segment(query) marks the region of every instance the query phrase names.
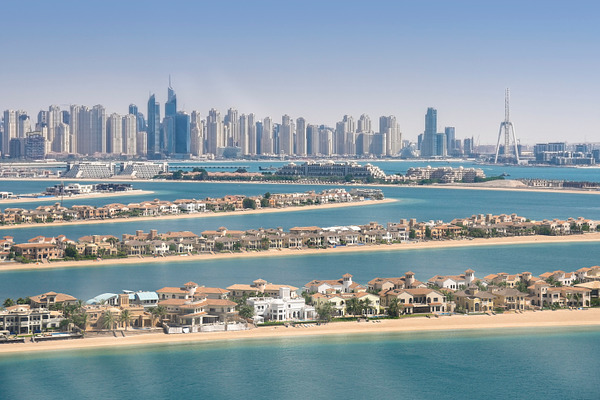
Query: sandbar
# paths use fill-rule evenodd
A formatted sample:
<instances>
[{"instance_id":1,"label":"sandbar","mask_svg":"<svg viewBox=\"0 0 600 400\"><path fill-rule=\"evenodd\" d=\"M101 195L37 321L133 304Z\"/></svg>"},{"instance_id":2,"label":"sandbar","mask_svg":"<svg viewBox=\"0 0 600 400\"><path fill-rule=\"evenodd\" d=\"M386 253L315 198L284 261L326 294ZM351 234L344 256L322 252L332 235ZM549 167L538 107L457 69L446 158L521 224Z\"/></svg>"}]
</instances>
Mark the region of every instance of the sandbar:
<instances>
[{"instance_id":1,"label":"sandbar","mask_svg":"<svg viewBox=\"0 0 600 400\"><path fill-rule=\"evenodd\" d=\"M568 327L600 327L600 309L595 308L583 310L529 311L521 313L508 313L492 315L463 315L459 314L434 318L417 317L400 319L385 319L378 322L334 322L320 325L310 324L306 327L261 327L245 331L190 333L191 334L168 335L161 333L140 334L132 336L118 337L98 337L52 342L9 344L0 345L0 355L9 355L28 352L50 352L57 351L139 346L148 346L164 344L188 344L235 340L248 340L305 337L317 337L339 335L372 334L372 335L408 332L450 331L533 328Z\"/></svg>"},{"instance_id":2,"label":"sandbar","mask_svg":"<svg viewBox=\"0 0 600 400\"><path fill-rule=\"evenodd\" d=\"M185 219L219 217L241 215L263 214L306 211L315 210L375 205L391 203L399 201L395 199L384 199L380 200L369 200L335 203L330 203L318 205L293 206L278 208L245 209L243 210L219 212L206 212L190 213L171 215L150 216L119 218L98 219L67 221L58 221L50 223L39 223L8 225L0 226L0 230L7 230L27 228L33 228L75 225L117 223L131 222L154 221Z\"/></svg>"},{"instance_id":3,"label":"sandbar","mask_svg":"<svg viewBox=\"0 0 600 400\"><path fill-rule=\"evenodd\" d=\"M0 264L0 271L31 270L83 267L94 267L156 263L197 262L237 258L237 259L250 258L279 257L318 255L332 255L365 252L375 252L434 249L441 248L452 248L486 246L500 246L555 243L591 243L600 242L600 232L563 236L546 236L540 235L509 237L483 238L456 240L436 240L417 242L371 245L340 246L323 249L308 248L304 249L294 249L286 248L279 250L231 252L216 253L212 254L204 253L195 255L158 257L147 256L142 258L132 257L121 259L62 261L36 264L4 263Z\"/></svg>"}]
</instances>

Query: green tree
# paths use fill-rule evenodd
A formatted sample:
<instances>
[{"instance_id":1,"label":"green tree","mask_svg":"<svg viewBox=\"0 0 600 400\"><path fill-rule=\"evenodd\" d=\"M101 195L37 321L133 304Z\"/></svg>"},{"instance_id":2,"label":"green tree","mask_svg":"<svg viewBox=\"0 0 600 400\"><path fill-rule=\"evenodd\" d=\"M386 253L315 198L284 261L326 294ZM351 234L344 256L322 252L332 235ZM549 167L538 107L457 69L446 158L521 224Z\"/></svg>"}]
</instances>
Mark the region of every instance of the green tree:
<instances>
[{"instance_id":1,"label":"green tree","mask_svg":"<svg viewBox=\"0 0 600 400\"><path fill-rule=\"evenodd\" d=\"M353 297L346 301L346 313L350 315L360 315L362 312L362 306L358 299Z\"/></svg>"},{"instance_id":2,"label":"green tree","mask_svg":"<svg viewBox=\"0 0 600 400\"><path fill-rule=\"evenodd\" d=\"M119 322L125 325L125 329L127 329L129 326L132 319L132 316L129 310L126 309L122 311L119 317Z\"/></svg>"},{"instance_id":3,"label":"green tree","mask_svg":"<svg viewBox=\"0 0 600 400\"><path fill-rule=\"evenodd\" d=\"M316 308L316 311L320 320L327 322L331 321L333 317L334 313L334 309L332 304L328 302L325 302Z\"/></svg>"},{"instance_id":4,"label":"green tree","mask_svg":"<svg viewBox=\"0 0 600 400\"><path fill-rule=\"evenodd\" d=\"M390 300L387 311L388 315L389 315L393 317L397 317L401 315L404 309L404 304L400 302L398 298L394 298Z\"/></svg>"},{"instance_id":5,"label":"green tree","mask_svg":"<svg viewBox=\"0 0 600 400\"><path fill-rule=\"evenodd\" d=\"M302 297L304 298L306 306L307 305L312 305L312 293L305 291L303 292L302 293Z\"/></svg>"},{"instance_id":6,"label":"green tree","mask_svg":"<svg viewBox=\"0 0 600 400\"><path fill-rule=\"evenodd\" d=\"M65 250L64 254L66 258L76 258L80 255L79 254L77 251L75 246L70 245L66 247Z\"/></svg>"},{"instance_id":7,"label":"green tree","mask_svg":"<svg viewBox=\"0 0 600 400\"><path fill-rule=\"evenodd\" d=\"M265 199L269 199L271 196L270 192L266 192L263 196Z\"/></svg>"},{"instance_id":8,"label":"green tree","mask_svg":"<svg viewBox=\"0 0 600 400\"><path fill-rule=\"evenodd\" d=\"M244 318L249 319L253 317L255 312L254 307L250 305L245 304L239 307L239 315Z\"/></svg>"},{"instance_id":9,"label":"green tree","mask_svg":"<svg viewBox=\"0 0 600 400\"><path fill-rule=\"evenodd\" d=\"M522 280L518 282L516 286L515 286L517 290L524 293L528 293L528 283Z\"/></svg>"},{"instance_id":10,"label":"green tree","mask_svg":"<svg viewBox=\"0 0 600 400\"><path fill-rule=\"evenodd\" d=\"M153 323L156 319L157 320L162 323L163 319L167 315L167 311L165 307L160 305L150 309L151 314L153 318Z\"/></svg>"},{"instance_id":11,"label":"green tree","mask_svg":"<svg viewBox=\"0 0 600 400\"><path fill-rule=\"evenodd\" d=\"M110 330L114 329L114 327L116 320L114 313L111 311L105 311L102 315L101 320L101 324L102 328Z\"/></svg>"},{"instance_id":12,"label":"green tree","mask_svg":"<svg viewBox=\"0 0 600 400\"><path fill-rule=\"evenodd\" d=\"M6 307L11 307L15 305L14 299L8 298L4 301L3 305L6 309Z\"/></svg>"},{"instance_id":13,"label":"green tree","mask_svg":"<svg viewBox=\"0 0 600 400\"><path fill-rule=\"evenodd\" d=\"M172 172L172 179L175 180L179 180L183 179L183 171L181 170L176 171Z\"/></svg>"},{"instance_id":14,"label":"green tree","mask_svg":"<svg viewBox=\"0 0 600 400\"><path fill-rule=\"evenodd\" d=\"M79 328L84 331L86 330L87 326L88 319L88 315L82 308L81 310L72 316L72 322Z\"/></svg>"},{"instance_id":15,"label":"green tree","mask_svg":"<svg viewBox=\"0 0 600 400\"><path fill-rule=\"evenodd\" d=\"M248 197L245 197L243 200L243 208L246 209L255 209L257 208L256 201Z\"/></svg>"},{"instance_id":16,"label":"green tree","mask_svg":"<svg viewBox=\"0 0 600 400\"><path fill-rule=\"evenodd\" d=\"M346 176L345 174L344 181L347 182L351 182L355 179L354 178L352 174L347 174Z\"/></svg>"},{"instance_id":17,"label":"green tree","mask_svg":"<svg viewBox=\"0 0 600 400\"><path fill-rule=\"evenodd\" d=\"M214 246L216 251L220 252L223 251L224 247L224 244L221 242L215 242L215 244Z\"/></svg>"},{"instance_id":18,"label":"green tree","mask_svg":"<svg viewBox=\"0 0 600 400\"><path fill-rule=\"evenodd\" d=\"M431 239L431 230L429 226L426 226L425 233L426 238Z\"/></svg>"},{"instance_id":19,"label":"green tree","mask_svg":"<svg viewBox=\"0 0 600 400\"><path fill-rule=\"evenodd\" d=\"M411 229L409 233L409 239L415 239L416 237L416 231L413 229Z\"/></svg>"}]
</instances>

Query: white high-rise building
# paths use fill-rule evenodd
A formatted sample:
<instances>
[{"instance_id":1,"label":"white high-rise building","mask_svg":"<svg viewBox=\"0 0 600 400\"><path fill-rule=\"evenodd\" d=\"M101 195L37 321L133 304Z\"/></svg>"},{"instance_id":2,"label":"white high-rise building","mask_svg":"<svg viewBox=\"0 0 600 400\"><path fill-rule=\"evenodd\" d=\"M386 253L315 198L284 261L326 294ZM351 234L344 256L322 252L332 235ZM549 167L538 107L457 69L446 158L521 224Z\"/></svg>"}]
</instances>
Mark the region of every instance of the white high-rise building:
<instances>
[{"instance_id":1,"label":"white high-rise building","mask_svg":"<svg viewBox=\"0 0 600 400\"><path fill-rule=\"evenodd\" d=\"M136 155L137 147L137 116L132 114L128 114L122 117L122 153L129 155Z\"/></svg>"},{"instance_id":2,"label":"white high-rise building","mask_svg":"<svg viewBox=\"0 0 600 400\"><path fill-rule=\"evenodd\" d=\"M248 127L248 155L257 155L257 132L255 115L252 113L248 114L248 119L247 123Z\"/></svg>"},{"instance_id":3,"label":"white high-rise building","mask_svg":"<svg viewBox=\"0 0 600 400\"><path fill-rule=\"evenodd\" d=\"M13 110L5 110L3 118L3 132L1 144L3 146L1 147L2 155L5 156L9 154L9 144L10 140L17 137L17 130L18 132L17 123L17 112Z\"/></svg>"},{"instance_id":4,"label":"white high-rise building","mask_svg":"<svg viewBox=\"0 0 600 400\"><path fill-rule=\"evenodd\" d=\"M47 136L46 138L52 151L57 151L61 147L60 143L55 142L56 129L61 122L62 124L62 117L60 107L56 105L50 105L48 113L48 125Z\"/></svg>"},{"instance_id":5,"label":"white high-rise building","mask_svg":"<svg viewBox=\"0 0 600 400\"><path fill-rule=\"evenodd\" d=\"M106 153L113 154L121 154L123 150L123 138L122 125L123 127L122 117L118 114L114 113L109 116L106 124L107 128Z\"/></svg>"},{"instance_id":6,"label":"white high-rise building","mask_svg":"<svg viewBox=\"0 0 600 400\"><path fill-rule=\"evenodd\" d=\"M389 156L394 156L398 154L402 148L401 137L400 129L395 116L381 116L380 119L380 124L379 133L385 136L385 150L384 155Z\"/></svg>"},{"instance_id":7,"label":"white high-rise building","mask_svg":"<svg viewBox=\"0 0 600 400\"><path fill-rule=\"evenodd\" d=\"M333 131L329 128L325 127L319 130L319 153L324 156L329 156L333 154Z\"/></svg>"},{"instance_id":8,"label":"white high-rise building","mask_svg":"<svg viewBox=\"0 0 600 400\"><path fill-rule=\"evenodd\" d=\"M31 124L30 119L26 112L21 110L17 112L17 137L20 138L25 138L27 133L31 131Z\"/></svg>"},{"instance_id":9,"label":"white high-rise building","mask_svg":"<svg viewBox=\"0 0 600 400\"><path fill-rule=\"evenodd\" d=\"M71 150L71 138L70 129L69 125L62 122L56 126L55 131L55 135L54 146L53 151L60 153L69 153Z\"/></svg>"},{"instance_id":10,"label":"white high-rise building","mask_svg":"<svg viewBox=\"0 0 600 400\"><path fill-rule=\"evenodd\" d=\"M306 120L302 117L296 118L296 139L295 137L296 145L296 151L295 151L298 156L307 156L307 138L306 136L307 132L306 127L307 129Z\"/></svg>"},{"instance_id":11,"label":"white high-rise building","mask_svg":"<svg viewBox=\"0 0 600 400\"><path fill-rule=\"evenodd\" d=\"M136 135L136 155L139 156L146 156L147 154L147 132L145 131L138 131Z\"/></svg>"},{"instance_id":12,"label":"white high-rise building","mask_svg":"<svg viewBox=\"0 0 600 400\"><path fill-rule=\"evenodd\" d=\"M107 145L106 141L107 137L107 122L106 111L104 107L100 105L97 105L92 108L91 113L91 142L92 140L91 152L87 154L92 154L96 152L103 153L107 153Z\"/></svg>"},{"instance_id":13,"label":"white high-rise building","mask_svg":"<svg viewBox=\"0 0 600 400\"><path fill-rule=\"evenodd\" d=\"M207 153L217 155L217 149L220 148L225 147L225 142L223 132L223 123L221 119L220 113L215 109L211 109L207 118L206 123L207 127L206 148Z\"/></svg>"},{"instance_id":14,"label":"white high-rise building","mask_svg":"<svg viewBox=\"0 0 600 400\"><path fill-rule=\"evenodd\" d=\"M357 133L371 133L372 131L371 124L371 120L369 116L365 114L362 114L358 121L358 126Z\"/></svg>"},{"instance_id":15,"label":"white high-rise building","mask_svg":"<svg viewBox=\"0 0 600 400\"><path fill-rule=\"evenodd\" d=\"M238 112L236 109L230 108L227 113L225 117L224 124L227 128L228 134L226 141L226 146L233 146L240 147L240 129Z\"/></svg>"},{"instance_id":16,"label":"white high-rise building","mask_svg":"<svg viewBox=\"0 0 600 400\"><path fill-rule=\"evenodd\" d=\"M295 129L293 120L287 115L282 116L282 123L279 130L279 148L278 154L283 155L294 155L294 133Z\"/></svg>"},{"instance_id":17,"label":"white high-rise building","mask_svg":"<svg viewBox=\"0 0 600 400\"><path fill-rule=\"evenodd\" d=\"M263 129L261 139L261 155L274 154L273 147L273 126L272 121L270 117L263 118Z\"/></svg>"},{"instance_id":18,"label":"white high-rise building","mask_svg":"<svg viewBox=\"0 0 600 400\"><path fill-rule=\"evenodd\" d=\"M199 156L204 154L204 143L205 137L204 132L205 122L206 121L202 120L200 112L196 111L192 111L190 118L190 153L194 156Z\"/></svg>"},{"instance_id":19,"label":"white high-rise building","mask_svg":"<svg viewBox=\"0 0 600 400\"><path fill-rule=\"evenodd\" d=\"M241 155L245 155L249 154L248 149L248 119L246 114L241 114L239 118L239 146L241 150Z\"/></svg>"}]
</instances>

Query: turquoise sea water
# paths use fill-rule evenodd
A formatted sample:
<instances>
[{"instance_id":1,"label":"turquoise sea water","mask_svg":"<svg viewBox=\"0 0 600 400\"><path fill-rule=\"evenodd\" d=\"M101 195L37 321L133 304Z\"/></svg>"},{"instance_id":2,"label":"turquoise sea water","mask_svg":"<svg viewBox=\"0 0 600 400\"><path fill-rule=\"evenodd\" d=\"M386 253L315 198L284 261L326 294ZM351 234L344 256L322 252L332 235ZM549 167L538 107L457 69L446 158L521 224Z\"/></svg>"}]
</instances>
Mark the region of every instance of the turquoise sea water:
<instances>
[{"instance_id":1,"label":"turquoise sea water","mask_svg":"<svg viewBox=\"0 0 600 400\"><path fill-rule=\"evenodd\" d=\"M160 346L94 351L77 351L0 357L0 399L30 398L51 399L183 398L302 398L509 399L600 399L599 374L600 329L540 329L489 331L297 338ZM0 299L28 296L52 290L87 299L100 293L177 286L190 280L209 286L227 286L233 283L248 283L259 277L272 282L300 286L313 279L334 279L349 271L362 284L376 276L398 276L411 269L423 281L436 274L456 274L473 267L478 277L501 271L512 273L529 271L535 274L556 269L572 270L600 263L600 244L573 243L420 250L393 252L382 247L380 252L229 260L65 269L46 271L17 271L0 273ZM74 239L91 233L120 235L137 229L190 230L197 232L222 226L237 229L258 227L361 224L371 221L384 222L407 218L448 220L478 213L516 213L535 219L578 216L600 219L600 196L579 194L506 192L413 188L384 188L385 196L399 200L395 203L345 209L317 210L265 215L240 215L202 219L31 228L0 231L0 236L11 235L21 242L35 236L64 234ZM146 196L130 196L119 199L88 199L87 204L99 205L114 201L129 202L151 199L201 198L237 194L321 190L324 186L146 182L133 185L156 193ZM508 172L511 176L598 181L600 170L483 166L488 176ZM39 191L52 183L24 181L0 182L0 189L23 193ZM403 172L415 162L377 162L386 172Z\"/></svg>"},{"instance_id":2,"label":"turquoise sea water","mask_svg":"<svg viewBox=\"0 0 600 400\"><path fill-rule=\"evenodd\" d=\"M310 338L284 338L191 344L76 351L0 357L1 397L8 399L39 399L214 398L362 399L379 398L424 399L596 399L600 397L598 382L600 330L577 328L567 330L554 328L463 332L458 331L361 335L345 335Z\"/></svg>"},{"instance_id":3,"label":"turquoise sea water","mask_svg":"<svg viewBox=\"0 0 600 400\"><path fill-rule=\"evenodd\" d=\"M25 241L37 235L54 236L62 234L74 239L91 234L111 234L119 237L123 232L133 233L138 229L148 230L155 228L162 232L170 230L188 230L199 232L224 226L230 229L247 229L261 227L282 227L286 229L296 226L316 225L321 226L363 224L373 221L384 223L405 218L416 218L420 220L450 220L482 213L517 213L532 219L582 217L600 219L600 195L561 193L518 192L398 187L384 187L385 196L397 202L368 206L332 209L315 209L273 214L253 215L239 214L196 219L141 221L107 224L88 224L69 226L43 226L33 225L29 228L0 231L0 236L7 234L14 236L16 241ZM229 194L241 194L254 195L269 192L283 192L306 191L311 189L320 190L328 187L301 185L236 184L196 183L146 182L135 184L141 188L155 191L151 195L104 199L87 199L83 203L93 205L102 205L111 202L122 202L126 203L157 198L163 199L219 197ZM81 204L81 200L64 201L64 205ZM29 208L37 207L37 202L17 206ZM3 208L12 206L3 202Z\"/></svg>"},{"instance_id":4,"label":"turquoise sea water","mask_svg":"<svg viewBox=\"0 0 600 400\"><path fill-rule=\"evenodd\" d=\"M558 269L572 271L582 267L596 265L600 259L600 243L569 243L565 244L545 244L510 246L470 247L442 249L391 251L380 245L380 251L337 255L328 253L305 256L271 257L244 259L229 259L210 261L184 261L114 266L70 268L36 271L13 271L0 273L0 300L8 297L15 298L52 291L67 293L86 300L104 292L118 293L122 290L156 290L165 286L179 286L190 280L206 286L226 287L235 283L250 283L259 277L274 283L294 285L300 287L314 279L338 279L347 272L354 275L354 281L365 284L375 277L403 276L406 271L414 271L417 279L425 281L437 274L459 274L470 268L474 269L478 278L497 272L515 273L529 271L535 275Z\"/></svg>"}]
</instances>

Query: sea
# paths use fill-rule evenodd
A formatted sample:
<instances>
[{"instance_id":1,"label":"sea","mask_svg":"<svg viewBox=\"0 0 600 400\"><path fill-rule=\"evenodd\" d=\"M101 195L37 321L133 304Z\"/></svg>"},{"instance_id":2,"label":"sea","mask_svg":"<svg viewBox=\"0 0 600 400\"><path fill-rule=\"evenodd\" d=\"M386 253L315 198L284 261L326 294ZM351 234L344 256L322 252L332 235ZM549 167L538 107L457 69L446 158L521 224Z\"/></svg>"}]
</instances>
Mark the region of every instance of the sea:
<instances>
[{"instance_id":1,"label":"sea","mask_svg":"<svg viewBox=\"0 0 600 400\"><path fill-rule=\"evenodd\" d=\"M77 350L0 357L0 398L61 398L104 399L138 397L181 398L228 398L246 396L258 398L402 398L413 399L440 398L547 398L600 399L599 379L600 328L547 329L537 328L516 330L506 329L461 332L457 331L246 340L94 350ZM400 276L411 269L423 282L436 274L458 274L471 267L479 278L494 272L531 272L535 274L558 269L569 271L600 263L600 245L593 243L557 243L392 251L382 245L380 251L337 255L327 253L304 256L169 262L118 266L86 267L40 271L8 271L0 273L0 300L54 291L68 293L85 300L106 292L118 293L124 290L155 290L164 286L177 286L191 280L207 286L225 287L235 283L249 283L258 278L299 287L313 279L337 279L349 271L357 282L364 283L377 276ZM65 235L72 239L91 234L111 234L117 236L143 229L204 231L224 226L232 230L262 227L325 226L364 224L373 221L383 223L407 218L448 221L481 213L515 213L533 219L579 217L600 219L600 196L587 194L522 192L407 187L381 187L386 197L398 200L392 203L350 208L306 210L262 215L233 215L208 218L28 228L0 231L0 236L9 235L21 242L38 235ZM154 193L106 199L64 200L64 204L102 205L111 202L125 203L156 198L163 199L219 197L228 194L256 194L327 189L335 185L295 185L153 181L133 183L134 187ZM506 174L513 178L532 178L600 181L600 169L502 166L482 166L464 162L389 162L372 162L389 173L403 173L412 166L482 167L488 176ZM180 163L173 168L207 167L211 170L229 170L243 167L253 171L282 163L237 161L228 163ZM21 193L37 192L60 181L0 181L0 190ZM7 204L1 207L33 207L46 203Z\"/></svg>"}]
</instances>

